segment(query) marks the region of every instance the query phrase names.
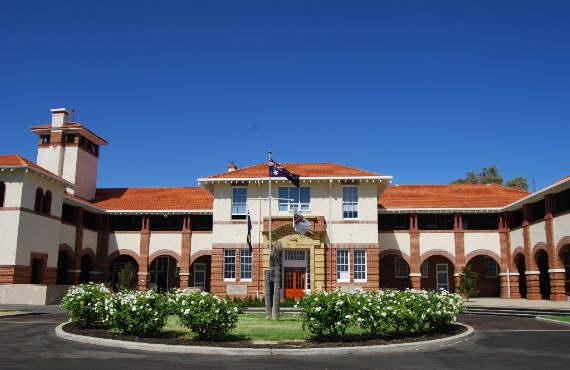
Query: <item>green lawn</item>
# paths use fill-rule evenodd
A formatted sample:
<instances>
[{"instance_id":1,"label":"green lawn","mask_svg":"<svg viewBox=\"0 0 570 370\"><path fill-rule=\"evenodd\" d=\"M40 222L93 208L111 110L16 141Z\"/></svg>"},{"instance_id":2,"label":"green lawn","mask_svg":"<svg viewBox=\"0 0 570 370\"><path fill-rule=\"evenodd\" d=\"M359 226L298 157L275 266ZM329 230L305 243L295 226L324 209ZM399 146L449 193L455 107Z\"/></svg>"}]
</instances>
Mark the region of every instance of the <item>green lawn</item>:
<instances>
[{"instance_id":1,"label":"green lawn","mask_svg":"<svg viewBox=\"0 0 570 370\"><path fill-rule=\"evenodd\" d=\"M268 340L277 341L301 339L309 339L311 335L308 331L303 330L298 316L290 314L282 314L279 321L266 320L264 313L245 313L239 315L239 320L237 326L231 333L229 337L224 338L224 340ZM177 316L170 316L164 330L165 334L169 336L179 336L191 339L195 339L195 334L180 324ZM357 328L350 328L346 333L355 334L359 334L362 332Z\"/></svg>"},{"instance_id":2,"label":"green lawn","mask_svg":"<svg viewBox=\"0 0 570 370\"><path fill-rule=\"evenodd\" d=\"M570 323L570 316L544 316L543 318L550 320L557 321L567 322Z\"/></svg>"}]
</instances>

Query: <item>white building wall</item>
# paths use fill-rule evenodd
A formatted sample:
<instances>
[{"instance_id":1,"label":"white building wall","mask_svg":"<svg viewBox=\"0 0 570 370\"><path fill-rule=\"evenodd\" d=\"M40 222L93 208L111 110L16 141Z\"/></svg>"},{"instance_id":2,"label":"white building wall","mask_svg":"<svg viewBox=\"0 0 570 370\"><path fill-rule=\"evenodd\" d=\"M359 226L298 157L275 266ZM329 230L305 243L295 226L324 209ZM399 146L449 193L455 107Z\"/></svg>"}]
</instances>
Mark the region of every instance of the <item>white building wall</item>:
<instances>
[{"instance_id":1,"label":"white building wall","mask_svg":"<svg viewBox=\"0 0 570 370\"><path fill-rule=\"evenodd\" d=\"M83 243L82 248L84 249L88 248L92 250L95 254L97 251L97 240L98 236L97 232L91 231L93 230L84 229L83 232Z\"/></svg>"},{"instance_id":2,"label":"white building wall","mask_svg":"<svg viewBox=\"0 0 570 370\"><path fill-rule=\"evenodd\" d=\"M62 177L64 156L63 148L60 144L56 146L42 146L38 148L36 163L40 166L57 175Z\"/></svg>"},{"instance_id":3,"label":"white building wall","mask_svg":"<svg viewBox=\"0 0 570 370\"><path fill-rule=\"evenodd\" d=\"M149 251L149 256L156 252L160 250L171 250L181 256L182 233L163 232L151 232L150 238Z\"/></svg>"},{"instance_id":4,"label":"white building wall","mask_svg":"<svg viewBox=\"0 0 570 370\"><path fill-rule=\"evenodd\" d=\"M61 226L60 237L60 244L66 244L70 246L74 251L75 249L75 242L76 230L75 226L73 226L66 224L62 224Z\"/></svg>"},{"instance_id":5,"label":"white building wall","mask_svg":"<svg viewBox=\"0 0 570 370\"><path fill-rule=\"evenodd\" d=\"M410 234L407 232L403 233L393 232L384 232L378 234L378 239L379 247L380 251L383 251L393 249L399 250L403 253L409 256L410 254Z\"/></svg>"},{"instance_id":6,"label":"white building wall","mask_svg":"<svg viewBox=\"0 0 570 370\"><path fill-rule=\"evenodd\" d=\"M76 146L65 147L64 153L63 178L75 184L76 186L72 192L83 198L90 199L94 198L96 187L96 183L98 163L98 158L82 149Z\"/></svg>"},{"instance_id":7,"label":"white building wall","mask_svg":"<svg viewBox=\"0 0 570 370\"><path fill-rule=\"evenodd\" d=\"M523 228L521 226L520 228L514 229L510 231L510 235L511 253L515 248L520 247L524 248Z\"/></svg>"},{"instance_id":8,"label":"white building wall","mask_svg":"<svg viewBox=\"0 0 570 370\"><path fill-rule=\"evenodd\" d=\"M472 252L479 249L488 250L500 256L500 237L498 232L464 232L464 248L465 256Z\"/></svg>"},{"instance_id":9,"label":"white building wall","mask_svg":"<svg viewBox=\"0 0 570 370\"><path fill-rule=\"evenodd\" d=\"M16 171L0 171L0 181L5 183L5 194L4 207L8 208L17 207L21 207L22 203L23 184L23 180L25 175L23 170Z\"/></svg>"},{"instance_id":10,"label":"white building wall","mask_svg":"<svg viewBox=\"0 0 570 370\"><path fill-rule=\"evenodd\" d=\"M17 210L0 210L0 265L16 265L16 257L18 242L18 226L21 212Z\"/></svg>"},{"instance_id":11,"label":"white building wall","mask_svg":"<svg viewBox=\"0 0 570 370\"><path fill-rule=\"evenodd\" d=\"M48 254L48 258L47 267L57 267L57 262L60 240L60 234L61 224L59 220L37 215L27 212L20 212L18 231L19 232L16 259L16 264L30 266L30 256L32 252L43 253Z\"/></svg>"},{"instance_id":12,"label":"white building wall","mask_svg":"<svg viewBox=\"0 0 570 370\"><path fill-rule=\"evenodd\" d=\"M191 249L190 254L193 255L193 254L203 250L210 250L212 247L212 232L193 232L191 239ZM257 243L256 238L252 235L252 243Z\"/></svg>"},{"instance_id":13,"label":"white building wall","mask_svg":"<svg viewBox=\"0 0 570 370\"><path fill-rule=\"evenodd\" d=\"M554 242L556 246L562 238L566 236L566 237L570 237L570 214L565 214L565 215L554 217L553 221L554 237Z\"/></svg>"},{"instance_id":14,"label":"white building wall","mask_svg":"<svg viewBox=\"0 0 570 370\"><path fill-rule=\"evenodd\" d=\"M419 245L420 255L432 250L438 249L446 251L453 256L455 255L455 244L454 233L450 232L420 232Z\"/></svg>"},{"instance_id":15,"label":"white building wall","mask_svg":"<svg viewBox=\"0 0 570 370\"><path fill-rule=\"evenodd\" d=\"M111 254L119 249L123 249L132 251L138 255L140 250L140 232L115 232L109 234L109 244L108 253Z\"/></svg>"},{"instance_id":16,"label":"white building wall","mask_svg":"<svg viewBox=\"0 0 570 370\"><path fill-rule=\"evenodd\" d=\"M43 177L34 172L28 172L23 179L22 196L22 207L33 210L35 205L36 190L40 186L43 190L44 194L49 190L52 194L51 216L61 217L61 210L63 202L64 188L63 184Z\"/></svg>"},{"instance_id":17,"label":"white building wall","mask_svg":"<svg viewBox=\"0 0 570 370\"><path fill-rule=\"evenodd\" d=\"M531 246L533 246L537 244L538 243L545 243L546 245L546 238L545 223L546 222L543 221L530 225L530 236Z\"/></svg>"}]
</instances>

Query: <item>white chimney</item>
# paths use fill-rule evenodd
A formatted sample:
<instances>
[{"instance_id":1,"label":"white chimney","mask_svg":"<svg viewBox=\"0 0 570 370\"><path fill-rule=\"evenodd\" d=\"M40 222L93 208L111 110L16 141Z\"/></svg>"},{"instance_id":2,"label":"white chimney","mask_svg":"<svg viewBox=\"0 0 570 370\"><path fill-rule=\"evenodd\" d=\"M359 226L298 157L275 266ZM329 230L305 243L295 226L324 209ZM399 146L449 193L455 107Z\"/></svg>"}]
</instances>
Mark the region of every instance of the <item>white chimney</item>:
<instances>
[{"instance_id":1,"label":"white chimney","mask_svg":"<svg viewBox=\"0 0 570 370\"><path fill-rule=\"evenodd\" d=\"M228 170L228 172L232 172L238 169L237 168L236 164L233 161L228 164L227 172Z\"/></svg>"},{"instance_id":2,"label":"white chimney","mask_svg":"<svg viewBox=\"0 0 570 370\"><path fill-rule=\"evenodd\" d=\"M68 113L66 109L67 108L56 108L50 110L52 115L52 127L62 127L66 124L67 120Z\"/></svg>"}]
</instances>

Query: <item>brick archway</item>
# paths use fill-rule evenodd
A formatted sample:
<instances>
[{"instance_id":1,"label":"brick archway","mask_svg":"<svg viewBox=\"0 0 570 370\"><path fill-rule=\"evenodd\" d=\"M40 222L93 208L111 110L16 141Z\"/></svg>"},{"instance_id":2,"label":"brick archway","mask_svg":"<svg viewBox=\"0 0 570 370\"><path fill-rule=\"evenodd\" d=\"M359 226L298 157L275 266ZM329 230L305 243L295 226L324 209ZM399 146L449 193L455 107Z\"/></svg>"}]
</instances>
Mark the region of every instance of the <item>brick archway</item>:
<instances>
[{"instance_id":1,"label":"brick archway","mask_svg":"<svg viewBox=\"0 0 570 370\"><path fill-rule=\"evenodd\" d=\"M471 252L467 254L465 258L465 259L467 265L472 259L477 257L480 256L486 256L493 259L498 265L500 267L501 263L500 262L500 256L493 252L488 250L483 249L479 249Z\"/></svg>"},{"instance_id":2,"label":"brick archway","mask_svg":"<svg viewBox=\"0 0 570 370\"><path fill-rule=\"evenodd\" d=\"M452 254L444 250L440 250L436 249L423 253L420 258L420 264L422 271L423 269L424 263L427 263L427 276L422 274L421 283L421 288L428 290L436 290L440 288L445 288L444 283L446 283L448 291L453 292L455 291L455 277L454 279L455 269L454 258ZM447 265L442 267L447 269L447 274L443 274L438 272L439 265Z\"/></svg>"},{"instance_id":3,"label":"brick archway","mask_svg":"<svg viewBox=\"0 0 570 370\"><path fill-rule=\"evenodd\" d=\"M392 255L398 256L402 258L411 266L410 260L410 256L400 250L396 249L386 249L388 250L384 250L379 253L379 258L382 259L382 258L387 256Z\"/></svg>"},{"instance_id":4,"label":"brick archway","mask_svg":"<svg viewBox=\"0 0 570 370\"><path fill-rule=\"evenodd\" d=\"M401 289L401 290L412 287L409 275L410 269L410 257L401 251L396 249L390 249L379 252L379 273L380 277L379 282L380 289ZM396 270L397 258L398 257L405 261L407 265L407 276L399 276Z\"/></svg>"},{"instance_id":5,"label":"brick archway","mask_svg":"<svg viewBox=\"0 0 570 370\"><path fill-rule=\"evenodd\" d=\"M420 267L423 262L431 257L436 256L440 256L444 257L449 260L450 263L455 267L454 263L455 259L453 255L449 252L444 250L438 249L433 249L435 250L431 250L424 253L420 256Z\"/></svg>"},{"instance_id":6,"label":"brick archway","mask_svg":"<svg viewBox=\"0 0 570 370\"><path fill-rule=\"evenodd\" d=\"M111 268L114 261L121 256L128 256L133 258L137 264L137 268L140 264L140 256L135 252L131 250L123 249L119 249L107 256L105 266L109 269Z\"/></svg>"},{"instance_id":7,"label":"brick archway","mask_svg":"<svg viewBox=\"0 0 570 370\"><path fill-rule=\"evenodd\" d=\"M563 236L558 242L556 246L556 252L557 256L562 257L563 254L566 248L570 248L570 236Z\"/></svg>"},{"instance_id":8,"label":"brick archway","mask_svg":"<svg viewBox=\"0 0 570 370\"><path fill-rule=\"evenodd\" d=\"M521 298L526 298L527 294L526 268L526 258L523 247L517 247L512 254L512 259L513 267L517 272L519 274L518 278L519 290Z\"/></svg>"},{"instance_id":9,"label":"brick archway","mask_svg":"<svg viewBox=\"0 0 570 370\"><path fill-rule=\"evenodd\" d=\"M151 255L149 257L149 263L152 263L154 259L158 257L163 255L168 256L174 258L179 264L181 260L181 259L180 255L175 252L171 250L163 249L156 251Z\"/></svg>"},{"instance_id":10,"label":"brick archway","mask_svg":"<svg viewBox=\"0 0 570 370\"><path fill-rule=\"evenodd\" d=\"M532 249L531 254L533 259L536 261L537 255L537 253L540 251L544 251L548 256L548 252L546 243L542 242L537 242Z\"/></svg>"},{"instance_id":11,"label":"brick archway","mask_svg":"<svg viewBox=\"0 0 570 370\"><path fill-rule=\"evenodd\" d=\"M199 258L205 256L210 256L211 258L213 251L210 249L206 250L201 250L196 252L190 256L190 265L191 265Z\"/></svg>"},{"instance_id":12,"label":"brick archway","mask_svg":"<svg viewBox=\"0 0 570 370\"><path fill-rule=\"evenodd\" d=\"M72 257L73 257L74 253L73 248L69 245L67 243L63 243L59 245L58 251L64 251L67 253Z\"/></svg>"},{"instance_id":13,"label":"brick archway","mask_svg":"<svg viewBox=\"0 0 570 370\"><path fill-rule=\"evenodd\" d=\"M469 266L473 272L477 273L476 285L477 283L477 297L500 297L501 290L499 272L500 274L500 257L491 251L483 250L477 250L470 253L466 256L466 266Z\"/></svg>"}]
</instances>

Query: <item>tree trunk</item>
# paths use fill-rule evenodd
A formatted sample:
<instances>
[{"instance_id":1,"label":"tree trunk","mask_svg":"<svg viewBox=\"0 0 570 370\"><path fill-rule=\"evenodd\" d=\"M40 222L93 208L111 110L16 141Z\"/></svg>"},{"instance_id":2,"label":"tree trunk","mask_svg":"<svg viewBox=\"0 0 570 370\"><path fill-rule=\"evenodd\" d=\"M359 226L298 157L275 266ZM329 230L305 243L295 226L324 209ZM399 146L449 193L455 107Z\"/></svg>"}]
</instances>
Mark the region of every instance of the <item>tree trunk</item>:
<instances>
[{"instance_id":1,"label":"tree trunk","mask_svg":"<svg viewBox=\"0 0 570 370\"><path fill-rule=\"evenodd\" d=\"M268 269L264 271L264 295L265 307L266 319L269 319L268 320L272 318L272 300L271 277L271 271L272 270Z\"/></svg>"},{"instance_id":2,"label":"tree trunk","mask_svg":"<svg viewBox=\"0 0 570 370\"><path fill-rule=\"evenodd\" d=\"M273 266L274 270L274 286L273 299L272 316L272 320L279 320L280 299L281 293L280 295L281 285L281 264L276 264Z\"/></svg>"}]
</instances>

